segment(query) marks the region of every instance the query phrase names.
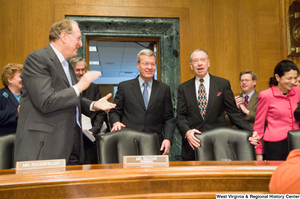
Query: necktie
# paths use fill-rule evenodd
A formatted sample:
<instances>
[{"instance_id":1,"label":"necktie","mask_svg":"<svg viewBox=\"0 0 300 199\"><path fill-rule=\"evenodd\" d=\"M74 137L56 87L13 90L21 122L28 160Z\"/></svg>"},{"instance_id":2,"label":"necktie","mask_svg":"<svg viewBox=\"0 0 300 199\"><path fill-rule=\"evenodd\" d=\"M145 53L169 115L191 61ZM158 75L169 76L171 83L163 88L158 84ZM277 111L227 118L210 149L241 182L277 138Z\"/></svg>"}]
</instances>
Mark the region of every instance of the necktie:
<instances>
[{"instance_id":1,"label":"necktie","mask_svg":"<svg viewBox=\"0 0 300 199\"><path fill-rule=\"evenodd\" d=\"M202 79L200 79L200 83L198 91L198 104L200 112L200 113L202 116L204 120L206 113L207 101L206 92L203 82L205 81Z\"/></svg>"},{"instance_id":2,"label":"necktie","mask_svg":"<svg viewBox=\"0 0 300 199\"><path fill-rule=\"evenodd\" d=\"M69 82L70 86L73 86L72 80L70 74L69 68L69 64L68 64L67 60L65 60L62 62L65 73ZM81 128L80 121L79 111L79 107L77 105L76 107L76 121L77 125Z\"/></svg>"},{"instance_id":3,"label":"necktie","mask_svg":"<svg viewBox=\"0 0 300 199\"><path fill-rule=\"evenodd\" d=\"M146 109L147 109L148 103L148 89L147 91L148 83L146 82L143 83L144 89L142 95L143 95L143 99L145 104Z\"/></svg>"},{"instance_id":4,"label":"necktie","mask_svg":"<svg viewBox=\"0 0 300 199\"><path fill-rule=\"evenodd\" d=\"M244 98L244 102L243 103L246 108L247 108L248 102L248 98L249 98L247 94Z\"/></svg>"}]
</instances>

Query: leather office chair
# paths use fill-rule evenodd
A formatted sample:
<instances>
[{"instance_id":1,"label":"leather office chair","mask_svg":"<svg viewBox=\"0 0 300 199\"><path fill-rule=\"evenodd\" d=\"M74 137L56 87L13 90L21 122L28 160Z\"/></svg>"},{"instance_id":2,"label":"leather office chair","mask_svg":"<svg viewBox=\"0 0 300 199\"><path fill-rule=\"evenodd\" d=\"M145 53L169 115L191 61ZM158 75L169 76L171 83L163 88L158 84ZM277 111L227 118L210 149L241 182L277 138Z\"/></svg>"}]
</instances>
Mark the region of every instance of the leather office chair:
<instances>
[{"instance_id":1,"label":"leather office chair","mask_svg":"<svg viewBox=\"0 0 300 199\"><path fill-rule=\"evenodd\" d=\"M112 132L96 136L96 140L98 160L99 164L118 163L123 163L123 156L132 155L160 155L160 149L159 144L158 137L156 133L149 133L141 132L127 128L122 128L120 131Z\"/></svg>"},{"instance_id":2,"label":"leather office chair","mask_svg":"<svg viewBox=\"0 0 300 199\"><path fill-rule=\"evenodd\" d=\"M290 151L294 149L300 149L300 130L292 130L294 131L289 131L288 134L288 143L289 149Z\"/></svg>"},{"instance_id":3,"label":"leather office chair","mask_svg":"<svg viewBox=\"0 0 300 199\"><path fill-rule=\"evenodd\" d=\"M252 136L252 132L225 127L221 127L223 128L218 128L206 131L204 131L200 134L194 134L201 142L200 144L201 146L195 149L196 153L196 160L205 161L216 160L220 161L221 160L237 160L250 161L256 159L255 154L254 146L248 141L248 138Z\"/></svg>"},{"instance_id":4,"label":"leather office chair","mask_svg":"<svg viewBox=\"0 0 300 199\"><path fill-rule=\"evenodd\" d=\"M10 134L6 135L0 136L0 169L8 169L16 167L13 165L14 159L14 150L15 134Z\"/></svg>"}]
</instances>

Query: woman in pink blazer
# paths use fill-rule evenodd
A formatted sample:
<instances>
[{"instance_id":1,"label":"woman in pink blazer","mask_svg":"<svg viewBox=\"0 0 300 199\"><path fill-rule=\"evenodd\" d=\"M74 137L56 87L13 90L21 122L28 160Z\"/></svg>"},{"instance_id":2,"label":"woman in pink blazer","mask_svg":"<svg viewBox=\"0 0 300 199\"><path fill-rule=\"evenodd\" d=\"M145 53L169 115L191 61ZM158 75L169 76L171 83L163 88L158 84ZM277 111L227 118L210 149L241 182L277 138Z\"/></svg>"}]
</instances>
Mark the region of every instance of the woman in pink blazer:
<instances>
[{"instance_id":1,"label":"woman in pink blazer","mask_svg":"<svg viewBox=\"0 0 300 199\"><path fill-rule=\"evenodd\" d=\"M299 125L295 123L294 112L298 106L297 104L300 100L300 88L294 87L299 71L296 65L292 61L284 60L277 64L274 70L274 76L270 78L269 84L270 88L259 93L254 129L260 137L260 139L265 141L263 147L261 140L258 145L257 144L256 152L258 161L263 160L263 150L264 152L264 160L285 160L289 152L287 137L288 131L299 129ZM267 126L265 130L265 120L267 120Z\"/></svg>"}]
</instances>

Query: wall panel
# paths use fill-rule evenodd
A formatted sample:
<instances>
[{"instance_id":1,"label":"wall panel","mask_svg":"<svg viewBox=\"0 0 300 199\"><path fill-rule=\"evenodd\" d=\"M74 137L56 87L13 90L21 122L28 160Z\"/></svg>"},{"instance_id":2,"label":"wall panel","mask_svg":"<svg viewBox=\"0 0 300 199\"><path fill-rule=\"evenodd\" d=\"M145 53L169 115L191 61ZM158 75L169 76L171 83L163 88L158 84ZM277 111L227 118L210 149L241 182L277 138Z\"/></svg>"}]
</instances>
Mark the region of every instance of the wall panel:
<instances>
[{"instance_id":1,"label":"wall panel","mask_svg":"<svg viewBox=\"0 0 300 199\"><path fill-rule=\"evenodd\" d=\"M264 0L256 0L252 1L240 0L167 0L163 1L159 0L155 0L150 2L135 0L45 0L38 1L30 0L25 1L17 0L9 2L1 0L1 9L2 20L1 27L2 37L0 47L5 50L1 50L0 69L9 62L18 62L23 63L26 57L31 51L44 47L48 42L48 31L50 26L57 18L55 12L56 6L77 7L68 11L75 15L81 14L90 15L96 14L90 11L90 7L99 7L97 14L99 16L109 12L109 16L123 16L138 17L142 16L159 17L180 17L181 13L175 13L180 9L186 9L188 14L185 18L185 24L181 24L181 36L180 40L181 44L180 50L181 62L181 82L185 81L193 77L193 72L189 69L189 56L190 52L197 48L202 48L208 50L211 60L211 66L210 70L211 74L221 76L230 80L234 93L240 92L238 77L239 72L246 69L250 69L257 73L258 77L258 83L257 90L260 91L268 87L267 83L269 78L276 63L285 57L285 36L282 30L284 26L283 10L287 9L292 0L276 0L272 1ZM292 59L298 61L298 59Z\"/></svg>"}]
</instances>

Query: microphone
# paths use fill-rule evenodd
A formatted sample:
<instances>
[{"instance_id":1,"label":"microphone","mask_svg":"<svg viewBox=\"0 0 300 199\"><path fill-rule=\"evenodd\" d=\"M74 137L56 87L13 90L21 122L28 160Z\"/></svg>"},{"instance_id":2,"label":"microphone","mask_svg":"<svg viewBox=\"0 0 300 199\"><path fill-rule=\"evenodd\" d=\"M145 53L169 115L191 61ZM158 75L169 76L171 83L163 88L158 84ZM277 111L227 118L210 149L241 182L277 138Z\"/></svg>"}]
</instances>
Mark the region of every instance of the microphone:
<instances>
[{"instance_id":1,"label":"microphone","mask_svg":"<svg viewBox=\"0 0 300 199\"><path fill-rule=\"evenodd\" d=\"M233 155L234 155L235 160L238 160L236 155L231 145L231 140L228 140L227 142L231 150Z\"/></svg>"},{"instance_id":2,"label":"microphone","mask_svg":"<svg viewBox=\"0 0 300 199\"><path fill-rule=\"evenodd\" d=\"M40 146L38 154L36 160L38 160L41 150L44 144L44 141L41 141L40 144Z\"/></svg>"},{"instance_id":3,"label":"microphone","mask_svg":"<svg viewBox=\"0 0 300 199\"><path fill-rule=\"evenodd\" d=\"M135 142L136 154L139 155L140 155L139 150L138 143L136 139L133 139L134 144Z\"/></svg>"}]
</instances>

